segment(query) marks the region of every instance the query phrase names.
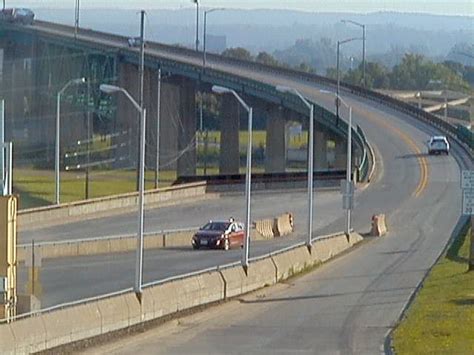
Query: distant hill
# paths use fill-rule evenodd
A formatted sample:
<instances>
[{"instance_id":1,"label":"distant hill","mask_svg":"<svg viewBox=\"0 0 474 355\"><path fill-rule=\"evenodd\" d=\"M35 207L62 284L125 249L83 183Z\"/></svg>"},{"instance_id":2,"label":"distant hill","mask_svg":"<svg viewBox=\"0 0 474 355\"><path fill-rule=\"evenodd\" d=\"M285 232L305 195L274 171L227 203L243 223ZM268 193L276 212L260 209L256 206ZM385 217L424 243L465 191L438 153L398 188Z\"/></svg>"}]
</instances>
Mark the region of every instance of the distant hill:
<instances>
[{"instance_id":1,"label":"distant hill","mask_svg":"<svg viewBox=\"0 0 474 355\"><path fill-rule=\"evenodd\" d=\"M276 50L283 50L293 45L297 39L310 39L318 41L322 38L328 38L334 43L339 39L351 36L360 36L361 32L358 27L341 23L341 19L351 19L367 25L367 55L381 56L385 53L396 48L416 50L430 57L444 57L456 43L473 43L474 33L474 18L466 16L447 16L406 13L380 12L367 14L337 13L313 13L297 11L273 10L227 10L208 16L208 33L226 35L228 47L243 46L254 52L264 50L272 53ZM147 38L166 43L178 43L192 47L194 42L195 20L195 11L191 8L179 10L153 10L148 12L147 29ZM131 36L138 35L139 17L133 10L113 10L98 9L81 11L81 26ZM61 23L74 24L74 10L43 9L35 9L38 18ZM352 43L343 49L349 55L359 56L360 44Z\"/></svg>"}]
</instances>

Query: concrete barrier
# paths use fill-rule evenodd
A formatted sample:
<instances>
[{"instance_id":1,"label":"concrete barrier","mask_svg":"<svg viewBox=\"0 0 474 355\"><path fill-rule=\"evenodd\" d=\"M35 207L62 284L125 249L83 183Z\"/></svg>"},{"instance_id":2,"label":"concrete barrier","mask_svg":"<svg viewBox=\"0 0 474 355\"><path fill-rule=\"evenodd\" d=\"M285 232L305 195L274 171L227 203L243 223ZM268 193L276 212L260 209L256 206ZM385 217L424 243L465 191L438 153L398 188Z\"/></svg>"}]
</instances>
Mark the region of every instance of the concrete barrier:
<instances>
[{"instance_id":1,"label":"concrete barrier","mask_svg":"<svg viewBox=\"0 0 474 355\"><path fill-rule=\"evenodd\" d=\"M307 247L302 245L301 247L291 250L290 251L272 256L271 258L276 266L276 273L278 281L286 279L296 274L313 265L313 261Z\"/></svg>"},{"instance_id":2,"label":"concrete barrier","mask_svg":"<svg viewBox=\"0 0 474 355\"><path fill-rule=\"evenodd\" d=\"M120 295L115 297L108 298L97 301L97 307L99 311L101 318L101 335L115 330L127 328L129 324L128 315L128 306L124 297Z\"/></svg>"},{"instance_id":3,"label":"concrete barrier","mask_svg":"<svg viewBox=\"0 0 474 355\"><path fill-rule=\"evenodd\" d=\"M363 237L360 234L356 233L350 233L349 238L349 243L351 247L360 242L363 241Z\"/></svg>"},{"instance_id":4,"label":"concrete barrier","mask_svg":"<svg viewBox=\"0 0 474 355\"><path fill-rule=\"evenodd\" d=\"M289 234L293 232L294 226L294 222L293 215L290 213L286 213L276 218L275 223L276 228L275 231L275 236L284 236Z\"/></svg>"},{"instance_id":5,"label":"concrete barrier","mask_svg":"<svg viewBox=\"0 0 474 355\"><path fill-rule=\"evenodd\" d=\"M385 215L383 214L379 214L377 215L373 215L372 220L372 224L371 235L374 236L382 236L386 234L387 233L387 229L385 219Z\"/></svg>"},{"instance_id":6,"label":"concrete barrier","mask_svg":"<svg viewBox=\"0 0 474 355\"><path fill-rule=\"evenodd\" d=\"M198 280L200 285L201 291L201 303L204 304L218 301L224 299L225 295L225 285L224 281L221 276L218 272L214 272L203 274L198 276Z\"/></svg>"},{"instance_id":7,"label":"concrete barrier","mask_svg":"<svg viewBox=\"0 0 474 355\"><path fill-rule=\"evenodd\" d=\"M101 334L101 316L93 302L92 304L84 304L47 313L41 316L46 334L46 348L52 348L66 343L88 338Z\"/></svg>"},{"instance_id":8,"label":"concrete barrier","mask_svg":"<svg viewBox=\"0 0 474 355\"><path fill-rule=\"evenodd\" d=\"M43 322L42 316L25 319L23 319L7 324L0 325L0 338L2 338L2 334L7 333L9 328L15 339L15 351L11 353L28 354L46 349L47 332ZM1 352L8 352L4 348L4 343L2 342Z\"/></svg>"},{"instance_id":9,"label":"concrete barrier","mask_svg":"<svg viewBox=\"0 0 474 355\"><path fill-rule=\"evenodd\" d=\"M324 262L328 260L332 257L332 252L330 248L330 246L327 240L325 239L314 240L312 247L312 252L313 260L315 261Z\"/></svg>"},{"instance_id":10,"label":"concrete barrier","mask_svg":"<svg viewBox=\"0 0 474 355\"><path fill-rule=\"evenodd\" d=\"M254 222L255 226L255 230L261 235L267 239L270 239L274 237L274 219L265 219L261 220L258 220Z\"/></svg>"},{"instance_id":11,"label":"concrete barrier","mask_svg":"<svg viewBox=\"0 0 474 355\"><path fill-rule=\"evenodd\" d=\"M50 242L35 245L35 253L40 253L42 259L83 256L134 251L136 248L136 236L128 237L95 239L91 238L90 240L85 239L76 241L72 240L68 242ZM144 247L146 250L166 247L191 246L191 239L196 231L189 231L165 233L161 233L146 235L144 239ZM31 254L31 245L20 245L17 249L18 261L25 261Z\"/></svg>"},{"instance_id":12,"label":"concrete barrier","mask_svg":"<svg viewBox=\"0 0 474 355\"><path fill-rule=\"evenodd\" d=\"M5 325L0 325L0 337L1 351L7 354L13 354L18 347L18 345L16 341L12 331L9 325L7 324L3 324ZM24 351L22 352L26 353L30 352Z\"/></svg>"},{"instance_id":13,"label":"concrete barrier","mask_svg":"<svg viewBox=\"0 0 474 355\"><path fill-rule=\"evenodd\" d=\"M148 294L152 297L154 301L153 306L154 318L158 318L170 314L174 313L178 311L178 291L176 287L176 283L173 282L151 287L151 288L145 290L148 291L144 295Z\"/></svg>"},{"instance_id":14,"label":"concrete barrier","mask_svg":"<svg viewBox=\"0 0 474 355\"><path fill-rule=\"evenodd\" d=\"M276 283L276 269L274 264L271 259L263 259L251 264L246 273L240 265L232 268L222 270L221 274L225 282L225 298L228 298L247 293L266 286L271 285Z\"/></svg>"},{"instance_id":15,"label":"concrete barrier","mask_svg":"<svg viewBox=\"0 0 474 355\"><path fill-rule=\"evenodd\" d=\"M75 217L80 217L82 221L87 218L97 218L97 214L104 215L111 215L115 214L119 211L136 208L138 199L138 192L103 197L51 206L21 210L18 213L18 225L23 229L40 224L57 223L62 223ZM145 192L145 203L148 207L173 201L178 202L205 196L206 194L206 182L196 182L192 183L151 190Z\"/></svg>"}]
</instances>

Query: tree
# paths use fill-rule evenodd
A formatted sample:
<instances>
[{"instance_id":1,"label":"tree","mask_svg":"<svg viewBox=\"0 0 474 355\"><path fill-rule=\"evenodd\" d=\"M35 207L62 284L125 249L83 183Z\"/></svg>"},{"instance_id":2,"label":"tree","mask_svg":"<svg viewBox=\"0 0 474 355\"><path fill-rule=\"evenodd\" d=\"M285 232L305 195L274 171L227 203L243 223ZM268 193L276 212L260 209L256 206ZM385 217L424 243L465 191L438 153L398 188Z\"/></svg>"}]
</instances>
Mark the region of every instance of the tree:
<instances>
[{"instance_id":1,"label":"tree","mask_svg":"<svg viewBox=\"0 0 474 355\"><path fill-rule=\"evenodd\" d=\"M387 68L383 66L378 63L372 62L366 62L366 82L368 88L388 88L390 85L389 72ZM363 78L363 68L361 63L357 69L349 71L348 73L344 75L342 80L349 83L356 85L361 85Z\"/></svg>"},{"instance_id":2,"label":"tree","mask_svg":"<svg viewBox=\"0 0 474 355\"><path fill-rule=\"evenodd\" d=\"M434 88L432 83L436 82L440 83L436 89L449 89L459 91L470 91L469 84L463 80L462 76L447 66L438 63L434 63L421 55L415 54L406 54L401 63L393 68L390 78L391 88L405 90L422 90Z\"/></svg>"},{"instance_id":3,"label":"tree","mask_svg":"<svg viewBox=\"0 0 474 355\"><path fill-rule=\"evenodd\" d=\"M279 64L279 62L270 54L264 51L262 51L256 56L255 61L262 64L273 66L278 66Z\"/></svg>"},{"instance_id":4,"label":"tree","mask_svg":"<svg viewBox=\"0 0 474 355\"><path fill-rule=\"evenodd\" d=\"M313 68L308 64L304 62L301 62L296 68L297 70L309 73L313 73L315 72L314 68Z\"/></svg>"},{"instance_id":5,"label":"tree","mask_svg":"<svg viewBox=\"0 0 474 355\"><path fill-rule=\"evenodd\" d=\"M247 49L240 47L237 47L233 48L229 48L223 51L222 54L223 56L242 60L252 61L254 59L253 58L251 54Z\"/></svg>"}]
</instances>

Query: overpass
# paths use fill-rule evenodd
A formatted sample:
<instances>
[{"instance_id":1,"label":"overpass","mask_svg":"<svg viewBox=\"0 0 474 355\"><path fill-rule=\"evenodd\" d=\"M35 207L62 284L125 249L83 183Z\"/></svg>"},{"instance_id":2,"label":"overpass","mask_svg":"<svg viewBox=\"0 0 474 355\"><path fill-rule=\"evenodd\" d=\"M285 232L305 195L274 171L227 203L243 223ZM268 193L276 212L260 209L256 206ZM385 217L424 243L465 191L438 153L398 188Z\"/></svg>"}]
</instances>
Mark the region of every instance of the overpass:
<instances>
[{"instance_id":1,"label":"overpass","mask_svg":"<svg viewBox=\"0 0 474 355\"><path fill-rule=\"evenodd\" d=\"M347 87L344 96L354 108L355 118L374 147L379 162L376 176L369 187L360 193L354 213L354 229L366 232L372 213L381 211L387 214L391 231L388 237L366 243L352 253L327 265L299 281L292 281L287 288L262 293L222 310L221 316L198 320L197 327L179 328L179 337L163 333L142 340L141 344L125 344L125 351L155 349L159 340L162 352L221 352L228 351L268 352L280 350L287 352L313 352L319 350L323 352L372 353L380 351L387 333L394 325L427 271L448 242L459 220L460 193L459 188L459 169L472 167L472 153L466 145L471 143L462 136L455 127L439 121L435 117L382 96L353 87ZM313 100L329 110L333 104L332 100L321 94L320 88L331 88L333 83L305 74L237 62L232 64L213 56L209 67L242 77L252 78L269 85L288 85L296 87ZM423 143L429 135L441 131L449 135L453 145L453 157L428 157L423 152ZM155 260L164 260L154 270L185 264L192 270L195 259L191 252L175 251L157 253ZM319 235L329 228L340 229L344 219L339 217L317 230ZM199 208L189 212L199 214Z\"/></svg>"},{"instance_id":2,"label":"overpass","mask_svg":"<svg viewBox=\"0 0 474 355\"><path fill-rule=\"evenodd\" d=\"M185 49L148 42L145 54L145 87L144 104L148 112L147 141L156 146L156 132L158 69L166 76L162 88L160 159L163 166L175 165L179 176L196 175L196 150L194 141L196 129L196 92L211 92L211 85L221 85L234 89L244 95L255 108L257 119L266 122L267 138L265 172L285 172L285 122L298 121L307 128L308 110L296 97L278 92L272 84L233 70L236 62L230 59L209 55L209 64L203 69L201 54ZM35 130L38 141L51 141L53 127L48 123L47 115L52 116L54 107L51 101L62 86L73 77L85 77L91 79L94 102L105 99L98 89L100 83L115 83L129 91L134 97L138 97L138 50L129 47L126 37L82 29L75 35L72 27L39 21L32 26L11 26L3 24L5 35L3 39L6 60L13 55L23 57L27 60L33 58L35 76L31 76L32 70L5 67L6 71L11 68L11 86L17 85L12 81L14 77L23 77L22 81L30 84L28 89L20 94L15 90L15 95L6 94L7 116L15 118L23 105L22 100L31 102L31 116L43 115L30 130ZM326 149L328 139L336 143L334 168L344 168L347 124L332 114L333 108L327 109L316 104L315 117L316 122L315 157L316 170L325 170L329 168ZM220 174L239 174L238 132L240 124L238 107L232 98L223 97L220 127L221 133L219 168ZM123 98L117 97L112 105L116 130L128 132L129 159L135 160L138 135L134 108ZM355 154L362 176L367 174L369 158L365 159L366 149L363 134L356 126L353 133ZM64 118L62 142L75 141L84 137L84 127L78 127L78 118L73 115ZM147 156L147 165L152 166L156 159L150 148ZM32 89L48 87L47 93ZM218 57L218 64L213 62ZM57 66L61 69L53 70Z\"/></svg>"}]
</instances>

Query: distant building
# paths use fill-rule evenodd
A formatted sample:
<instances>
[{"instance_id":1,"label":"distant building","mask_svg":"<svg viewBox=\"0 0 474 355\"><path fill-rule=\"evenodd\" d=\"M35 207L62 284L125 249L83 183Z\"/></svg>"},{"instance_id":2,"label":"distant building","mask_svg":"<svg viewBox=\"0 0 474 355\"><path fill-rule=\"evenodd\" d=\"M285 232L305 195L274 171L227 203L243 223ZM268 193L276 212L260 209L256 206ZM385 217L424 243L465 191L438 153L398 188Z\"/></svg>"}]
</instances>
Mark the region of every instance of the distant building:
<instances>
[{"instance_id":1,"label":"distant building","mask_svg":"<svg viewBox=\"0 0 474 355\"><path fill-rule=\"evenodd\" d=\"M214 53L221 53L227 48L226 41L226 36L222 35L217 35L207 34L206 37L206 51Z\"/></svg>"}]
</instances>

